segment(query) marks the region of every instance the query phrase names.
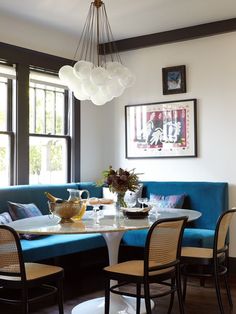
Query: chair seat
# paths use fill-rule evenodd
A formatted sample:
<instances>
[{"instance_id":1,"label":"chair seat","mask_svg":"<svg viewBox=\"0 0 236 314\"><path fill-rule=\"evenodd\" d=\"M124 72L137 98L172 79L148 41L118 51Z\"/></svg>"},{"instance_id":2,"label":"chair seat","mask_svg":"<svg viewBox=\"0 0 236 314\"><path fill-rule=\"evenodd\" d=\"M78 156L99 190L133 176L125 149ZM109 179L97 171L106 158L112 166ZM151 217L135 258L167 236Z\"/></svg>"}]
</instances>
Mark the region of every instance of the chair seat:
<instances>
[{"instance_id":1,"label":"chair seat","mask_svg":"<svg viewBox=\"0 0 236 314\"><path fill-rule=\"evenodd\" d=\"M204 264L208 263L212 263L213 261L213 249L206 248L190 247L183 247L181 251L181 258L183 263L187 261L189 264L189 262L193 264L197 262L197 263L201 263L201 260ZM224 252L218 254L218 259L220 260L224 260L225 256L225 253Z\"/></svg>"},{"instance_id":2,"label":"chair seat","mask_svg":"<svg viewBox=\"0 0 236 314\"><path fill-rule=\"evenodd\" d=\"M50 265L41 264L37 263L25 263L26 275L27 280L34 280L40 278L49 276L53 275L57 273L63 272L63 270L61 267Z\"/></svg>"},{"instance_id":3,"label":"chair seat","mask_svg":"<svg viewBox=\"0 0 236 314\"><path fill-rule=\"evenodd\" d=\"M63 273L63 269L61 267L50 265L41 264L37 263L25 263L26 280L28 281L37 279L53 275L61 272L62 273ZM15 276L10 276L2 275L1 274L0 279L5 280L19 281L22 279L18 276L14 277ZM13 271L14 271L14 265L11 266L13 267L7 267L3 268L4 270Z\"/></svg>"},{"instance_id":4,"label":"chair seat","mask_svg":"<svg viewBox=\"0 0 236 314\"><path fill-rule=\"evenodd\" d=\"M198 258L209 259L213 258L213 249L206 248L190 247L183 247L181 251L181 257L184 258L188 257L191 258Z\"/></svg>"},{"instance_id":5,"label":"chair seat","mask_svg":"<svg viewBox=\"0 0 236 314\"><path fill-rule=\"evenodd\" d=\"M106 271L122 274L130 275L135 276L144 276L144 261L140 260L133 260L129 261L113 265L109 266L103 269ZM159 274L163 274L171 271L174 270L174 267L170 267L168 268L156 271L149 273L150 276L158 275ZM150 262L149 265L150 267L159 266L161 266L154 262Z\"/></svg>"}]
</instances>

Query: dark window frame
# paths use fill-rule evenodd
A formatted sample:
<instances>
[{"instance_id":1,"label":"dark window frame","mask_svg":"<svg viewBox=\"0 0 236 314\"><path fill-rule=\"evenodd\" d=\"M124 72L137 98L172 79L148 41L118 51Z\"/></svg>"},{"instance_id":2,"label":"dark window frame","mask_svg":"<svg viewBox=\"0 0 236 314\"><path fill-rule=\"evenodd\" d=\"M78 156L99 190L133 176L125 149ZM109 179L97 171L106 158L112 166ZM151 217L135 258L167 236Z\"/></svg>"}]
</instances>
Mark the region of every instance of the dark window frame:
<instances>
[{"instance_id":1,"label":"dark window frame","mask_svg":"<svg viewBox=\"0 0 236 314\"><path fill-rule=\"evenodd\" d=\"M7 63L14 64L16 65L16 127L12 135L13 139L11 144L14 149L12 154L11 169L14 169L11 184L17 185L22 184L29 184L29 109L29 73L31 69L57 74L59 70L63 65L72 64L72 60L63 58L8 44L0 43L0 59ZM67 95L69 101L71 101L71 115L70 119L71 123L71 141L68 142L68 182L80 182L80 101L76 100L70 92ZM66 121L68 128L70 127L68 120ZM12 124L12 120L7 122Z\"/></svg>"},{"instance_id":2,"label":"dark window frame","mask_svg":"<svg viewBox=\"0 0 236 314\"><path fill-rule=\"evenodd\" d=\"M5 83L7 88L7 117L6 130L0 130L0 134L7 135L9 136L10 162L9 160L10 174L9 181L10 185L12 185L14 181L14 170L13 172L14 166L14 141L15 139L13 130L12 126L13 108L13 101L12 97L13 93L13 79L11 79L7 78L7 82Z\"/></svg>"}]
</instances>

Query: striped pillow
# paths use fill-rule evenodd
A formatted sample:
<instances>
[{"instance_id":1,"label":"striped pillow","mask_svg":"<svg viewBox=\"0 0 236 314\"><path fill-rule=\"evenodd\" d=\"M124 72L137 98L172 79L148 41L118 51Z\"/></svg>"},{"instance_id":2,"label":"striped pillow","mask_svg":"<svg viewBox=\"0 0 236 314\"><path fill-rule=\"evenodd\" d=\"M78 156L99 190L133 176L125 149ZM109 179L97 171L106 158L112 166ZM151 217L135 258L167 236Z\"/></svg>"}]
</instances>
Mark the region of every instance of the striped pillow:
<instances>
[{"instance_id":1,"label":"striped pillow","mask_svg":"<svg viewBox=\"0 0 236 314\"><path fill-rule=\"evenodd\" d=\"M28 204L13 203L13 202L8 201L9 212L13 220L17 220L32 217L37 216L41 216L42 214L41 212L36 205L32 203ZM40 237L40 235L32 234L21 234L21 238L29 240L33 240L34 239Z\"/></svg>"},{"instance_id":2,"label":"striped pillow","mask_svg":"<svg viewBox=\"0 0 236 314\"><path fill-rule=\"evenodd\" d=\"M0 214L0 224L6 224L12 222L12 219L9 213L7 212L2 212L4 213Z\"/></svg>"}]
</instances>

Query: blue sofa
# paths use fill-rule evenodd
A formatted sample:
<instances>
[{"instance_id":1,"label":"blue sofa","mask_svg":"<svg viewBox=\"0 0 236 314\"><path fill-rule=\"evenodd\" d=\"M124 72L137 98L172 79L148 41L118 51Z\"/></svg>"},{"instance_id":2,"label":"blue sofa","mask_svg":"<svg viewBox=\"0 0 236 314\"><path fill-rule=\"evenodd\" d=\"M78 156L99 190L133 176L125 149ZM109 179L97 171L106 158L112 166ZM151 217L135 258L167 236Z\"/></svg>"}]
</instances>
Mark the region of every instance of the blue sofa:
<instances>
[{"instance_id":1,"label":"blue sofa","mask_svg":"<svg viewBox=\"0 0 236 314\"><path fill-rule=\"evenodd\" d=\"M202 216L185 229L183 245L188 246L189 245L201 247L211 247L216 222L219 215L228 208L228 187L227 183L200 182L150 182L143 182L143 196L149 197L150 193L162 195L166 195L187 194L182 208L194 209L202 212ZM33 240L28 240L22 239L21 242L25 261L34 261L47 259L69 254L102 248L106 246L105 241L101 234L81 234L79 235L56 235L42 236ZM68 198L69 194L67 188L76 189L87 189L92 197L102 197L102 187L97 187L93 182L86 182L84 183L75 183L56 185L31 185L15 186L0 188L0 213L8 210L7 201L22 203L35 203L43 214L48 214L47 200L44 194L45 191L64 199ZM127 231L123 237L122 242L123 246L143 247L146 240L147 230Z\"/></svg>"},{"instance_id":2,"label":"blue sofa","mask_svg":"<svg viewBox=\"0 0 236 314\"><path fill-rule=\"evenodd\" d=\"M148 182L144 182L144 187L143 194L148 197L152 194L163 195L165 196L170 195L175 195L184 194L186 195L183 208L188 209L196 210L202 213L201 217L189 224L188 228L185 228L183 239L183 246L207 247L210 248L213 244L214 232L217 220L220 214L224 211L228 209L228 184L223 182L156 182L150 181ZM124 245L140 247L144 246L148 230L137 230L126 232L123 238Z\"/></svg>"},{"instance_id":3,"label":"blue sofa","mask_svg":"<svg viewBox=\"0 0 236 314\"><path fill-rule=\"evenodd\" d=\"M77 234L73 235L55 235L41 236L32 240L21 239L21 243L23 251L24 259L26 261L35 261L53 258L64 255L96 249L106 246L105 241L101 234ZM2 188L0 188L0 213L8 210L7 201L10 201L20 203L35 203L43 214L49 214L47 200L44 193L46 191L62 199L68 199L69 195L67 189L78 189L82 190L85 189L89 190L91 196L96 197L102 197L102 188L97 186L93 183L88 182L86 183L75 183L56 185L31 185L13 186Z\"/></svg>"}]
</instances>

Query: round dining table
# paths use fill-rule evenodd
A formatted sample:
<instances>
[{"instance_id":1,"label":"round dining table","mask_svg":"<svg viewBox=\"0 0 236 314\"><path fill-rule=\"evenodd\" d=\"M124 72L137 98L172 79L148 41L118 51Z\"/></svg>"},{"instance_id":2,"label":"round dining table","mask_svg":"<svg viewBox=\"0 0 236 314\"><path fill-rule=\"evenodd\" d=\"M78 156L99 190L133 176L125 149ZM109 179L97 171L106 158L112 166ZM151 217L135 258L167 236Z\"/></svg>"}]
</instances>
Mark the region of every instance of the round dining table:
<instances>
[{"instance_id":1,"label":"round dining table","mask_svg":"<svg viewBox=\"0 0 236 314\"><path fill-rule=\"evenodd\" d=\"M151 210L146 218L140 219L130 219L124 216L122 212L116 213L115 208L112 207L95 213L92 211L87 211L81 220L77 221L75 220L70 222L60 223L60 218L52 215L45 215L17 220L8 224L19 233L39 234L43 235L58 234L74 234L97 233L101 233L105 240L108 249L109 261L109 266L118 263L118 255L120 242L124 233L130 230L148 229L157 219L178 217L183 216L187 216L189 222L198 219L201 215L199 211L185 209L167 208L161 210L157 212ZM110 314L131 314L136 313L136 302L135 298L119 296L115 294L111 294L110 305ZM89 300L79 304L72 309L72 314L95 314L104 314L104 297L94 299ZM144 301L141 305L141 314L146 313Z\"/></svg>"}]
</instances>

